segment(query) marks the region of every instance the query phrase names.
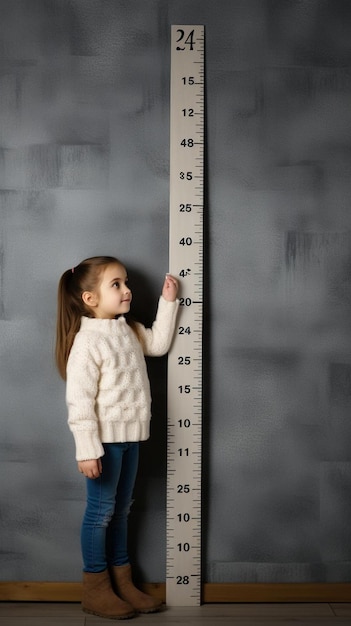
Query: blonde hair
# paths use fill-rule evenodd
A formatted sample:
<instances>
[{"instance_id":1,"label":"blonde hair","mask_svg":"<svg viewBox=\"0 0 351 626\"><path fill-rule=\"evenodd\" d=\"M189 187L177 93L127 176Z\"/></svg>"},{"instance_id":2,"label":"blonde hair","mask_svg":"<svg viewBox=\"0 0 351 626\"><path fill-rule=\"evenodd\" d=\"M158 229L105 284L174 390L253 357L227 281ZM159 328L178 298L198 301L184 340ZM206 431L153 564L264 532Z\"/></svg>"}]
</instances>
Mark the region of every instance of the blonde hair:
<instances>
[{"instance_id":1,"label":"blonde hair","mask_svg":"<svg viewBox=\"0 0 351 626\"><path fill-rule=\"evenodd\" d=\"M75 267L64 272L59 281L58 294L55 358L57 367L62 378L66 380L66 368L69 355L75 336L79 330L82 316L93 317L91 310L85 305L82 299L83 292L88 291L92 292L97 290L100 282L101 274L108 265L115 264L123 265L117 258L106 256L90 257L84 260ZM127 316L125 318L138 337L136 323Z\"/></svg>"}]
</instances>

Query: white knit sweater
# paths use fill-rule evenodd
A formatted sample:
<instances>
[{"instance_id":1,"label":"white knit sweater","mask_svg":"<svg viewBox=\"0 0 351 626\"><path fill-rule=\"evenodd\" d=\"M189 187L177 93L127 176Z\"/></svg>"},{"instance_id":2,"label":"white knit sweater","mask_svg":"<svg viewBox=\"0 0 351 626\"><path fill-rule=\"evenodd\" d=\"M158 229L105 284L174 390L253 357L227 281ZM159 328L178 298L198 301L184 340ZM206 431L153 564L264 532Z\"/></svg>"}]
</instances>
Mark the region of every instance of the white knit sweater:
<instances>
[{"instance_id":1,"label":"white knit sweater","mask_svg":"<svg viewBox=\"0 0 351 626\"><path fill-rule=\"evenodd\" d=\"M151 413L151 401L150 388L144 356L161 356L167 352L172 341L179 301L172 302L166 301L161 295L156 318L151 328L147 329L141 324L137 324L142 343L138 339L122 315L117 319L101 319L82 317L80 329L76 336L68 359L67 370L66 400L68 409L68 423L75 439L77 460L97 459L104 455L102 443L143 441L149 438Z\"/></svg>"}]
</instances>

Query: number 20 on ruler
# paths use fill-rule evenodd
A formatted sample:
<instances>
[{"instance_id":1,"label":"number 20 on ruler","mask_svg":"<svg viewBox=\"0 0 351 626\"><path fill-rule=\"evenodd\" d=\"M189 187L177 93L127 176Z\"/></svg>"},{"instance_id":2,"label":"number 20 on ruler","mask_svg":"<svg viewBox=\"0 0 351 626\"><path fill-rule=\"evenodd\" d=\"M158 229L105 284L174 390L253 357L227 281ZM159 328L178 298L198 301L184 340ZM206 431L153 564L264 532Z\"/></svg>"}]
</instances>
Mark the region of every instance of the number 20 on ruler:
<instances>
[{"instance_id":1,"label":"number 20 on ruler","mask_svg":"<svg viewBox=\"0 0 351 626\"><path fill-rule=\"evenodd\" d=\"M175 606L194 606L200 604L201 598L201 450L202 386L202 334L203 236L203 167L204 145L204 26L172 26L170 128L170 272L180 278L180 315L174 341L168 357L167 503L167 604Z\"/></svg>"}]
</instances>

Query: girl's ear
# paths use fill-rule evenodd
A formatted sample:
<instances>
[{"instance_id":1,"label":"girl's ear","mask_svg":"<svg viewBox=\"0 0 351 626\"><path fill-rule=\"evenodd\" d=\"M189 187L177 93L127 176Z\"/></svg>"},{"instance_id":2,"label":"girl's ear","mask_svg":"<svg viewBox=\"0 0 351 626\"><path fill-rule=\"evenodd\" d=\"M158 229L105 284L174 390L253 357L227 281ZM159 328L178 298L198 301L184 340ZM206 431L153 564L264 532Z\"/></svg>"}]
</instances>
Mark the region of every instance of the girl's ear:
<instances>
[{"instance_id":1,"label":"girl's ear","mask_svg":"<svg viewBox=\"0 0 351 626\"><path fill-rule=\"evenodd\" d=\"M83 301L85 305L89 307L93 307L97 306L98 302L98 300L97 295L92 292L87 291L83 292L81 296Z\"/></svg>"}]
</instances>

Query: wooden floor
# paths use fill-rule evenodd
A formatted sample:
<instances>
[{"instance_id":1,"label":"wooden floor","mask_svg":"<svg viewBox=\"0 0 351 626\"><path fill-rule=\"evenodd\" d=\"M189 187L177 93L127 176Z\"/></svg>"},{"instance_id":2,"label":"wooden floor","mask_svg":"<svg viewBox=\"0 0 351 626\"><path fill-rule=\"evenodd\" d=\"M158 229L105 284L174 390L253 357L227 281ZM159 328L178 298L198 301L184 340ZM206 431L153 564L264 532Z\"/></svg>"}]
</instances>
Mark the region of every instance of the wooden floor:
<instances>
[{"instance_id":1,"label":"wooden floor","mask_svg":"<svg viewBox=\"0 0 351 626\"><path fill-rule=\"evenodd\" d=\"M339 624L351 626L351 604L341 603L245 604L206 604L197 608L188 608L182 607L168 608L158 614L140 615L130 620L116 621L88 615L83 613L78 603L26 603L0 602L0 626L106 626L113 623L140 626L146 625L164 626L178 625L187 626L217 626L223 624L236 626L335 626Z\"/></svg>"}]
</instances>

